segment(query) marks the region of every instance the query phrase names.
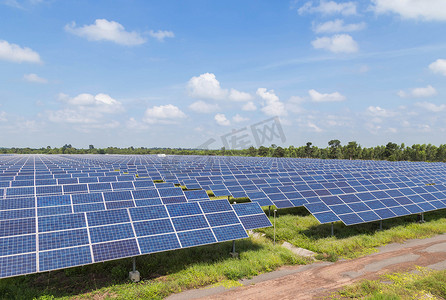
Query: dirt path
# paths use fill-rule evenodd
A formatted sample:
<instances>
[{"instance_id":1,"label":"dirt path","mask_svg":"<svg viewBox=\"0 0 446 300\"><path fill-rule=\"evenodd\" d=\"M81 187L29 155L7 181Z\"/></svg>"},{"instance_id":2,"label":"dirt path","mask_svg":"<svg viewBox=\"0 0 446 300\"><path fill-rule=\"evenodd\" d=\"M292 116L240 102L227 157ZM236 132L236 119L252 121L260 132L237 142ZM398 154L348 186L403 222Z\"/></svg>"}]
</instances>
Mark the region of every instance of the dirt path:
<instances>
[{"instance_id":1,"label":"dirt path","mask_svg":"<svg viewBox=\"0 0 446 300\"><path fill-rule=\"evenodd\" d=\"M402 244L392 244L379 248L379 252L360 258L329 263L325 262L302 266L284 267L277 271L259 276L253 279L241 281L243 286L227 290L222 287L188 291L180 294L173 295L167 299L251 299L319 299L331 292L361 279L376 279L379 275L390 272L398 272L411 270L416 266L423 266L435 269L446 269L446 233L432 238L417 240L409 240Z\"/></svg>"}]
</instances>

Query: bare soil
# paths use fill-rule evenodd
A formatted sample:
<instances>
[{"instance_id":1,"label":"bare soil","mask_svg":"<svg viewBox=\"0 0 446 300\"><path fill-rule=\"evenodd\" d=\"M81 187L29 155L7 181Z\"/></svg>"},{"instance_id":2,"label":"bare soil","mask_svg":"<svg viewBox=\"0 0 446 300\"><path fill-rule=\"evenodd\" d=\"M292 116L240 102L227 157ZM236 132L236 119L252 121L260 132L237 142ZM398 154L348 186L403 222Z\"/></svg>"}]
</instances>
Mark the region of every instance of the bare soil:
<instances>
[{"instance_id":1,"label":"bare soil","mask_svg":"<svg viewBox=\"0 0 446 300\"><path fill-rule=\"evenodd\" d=\"M363 279L377 279L381 274L392 272L402 272L413 270L417 266L429 267L435 269L446 269L446 235L440 235L435 237L421 240L413 240L400 244L391 244L380 248L378 253L355 259L339 261L335 263L315 263L309 266L292 266L284 267L277 271L287 275L272 279L267 279L259 282L255 280L243 282L244 286L225 291L217 290L213 294L207 291L205 296L197 292L182 295L190 299L266 299L321 299L344 286Z\"/></svg>"}]
</instances>

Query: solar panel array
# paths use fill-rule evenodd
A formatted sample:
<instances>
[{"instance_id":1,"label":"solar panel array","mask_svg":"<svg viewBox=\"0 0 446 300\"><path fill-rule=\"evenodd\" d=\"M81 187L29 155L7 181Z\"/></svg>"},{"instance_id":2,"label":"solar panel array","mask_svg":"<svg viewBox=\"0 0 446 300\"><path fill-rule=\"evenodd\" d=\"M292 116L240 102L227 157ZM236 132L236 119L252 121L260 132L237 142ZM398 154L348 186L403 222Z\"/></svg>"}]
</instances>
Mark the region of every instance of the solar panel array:
<instances>
[{"instance_id":1,"label":"solar panel array","mask_svg":"<svg viewBox=\"0 0 446 300\"><path fill-rule=\"evenodd\" d=\"M75 266L132 256L243 238L247 237L245 230L272 226L260 207L274 205L280 208L305 206L321 223L341 221L348 225L380 220L439 209L446 207L446 168L444 163L329 160L278 158L223 157L201 156L174 156L160 157L153 155L135 156L113 155L0 155L0 278ZM210 190L217 196L249 197L252 202L232 205L226 200L210 200L205 190ZM176 185L186 186L186 191Z\"/></svg>"}]
</instances>

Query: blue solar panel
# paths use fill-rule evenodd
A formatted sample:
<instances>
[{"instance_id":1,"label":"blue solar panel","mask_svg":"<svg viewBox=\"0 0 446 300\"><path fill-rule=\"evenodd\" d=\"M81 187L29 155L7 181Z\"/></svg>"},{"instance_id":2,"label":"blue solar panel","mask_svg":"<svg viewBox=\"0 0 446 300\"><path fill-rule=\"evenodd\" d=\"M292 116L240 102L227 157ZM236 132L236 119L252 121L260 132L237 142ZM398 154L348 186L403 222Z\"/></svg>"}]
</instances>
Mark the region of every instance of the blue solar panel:
<instances>
[{"instance_id":1,"label":"blue solar panel","mask_svg":"<svg viewBox=\"0 0 446 300\"><path fill-rule=\"evenodd\" d=\"M176 235L174 234L164 234L162 235L151 236L140 238L138 238L139 244L141 249L141 253L153 253L157 252L177 249L181 247Z\"/></svg>"},{"instance_id":2,"label":"blue solar panel","mask_svg":"<svg viewBox=\"0 0 446 300\"><path fill-rule=\"evenodd\" d=\"M167 218L168 216L165 206L156 206L152 207L141 207L129 209L130 214L133 221L150 220L154 219Z\"/></svg>"},{"instance_id":3,"label":"blue solar panel","mask_svg":"<svg viewBox=\"0 0 446 300\"><path fill-rule=\"evenodd\" d=\"M357 224L365 222L356 214L354 213L348 213L350 214L339 215L339 218L345 223L343 224L350 225Z\"/></svg>"},{"instance_id":4,"label":"blue solar panel","mask_svg":"<svg viewBox=\"0 0 446 300\"><path fill-rule=\"evenodd\" d=\"M91 254L89 246L80 247L63 249L41 252L39 254L39 269L41 272L63 268L88 264L92 262L91 258Z\"/></svg>"},{"instance_id":5,"label":"blue solar panel","mask_svg":"<svg viewBox=\"0 0 446 300\"><path fill-rule=\"evenodd\" d=\"M166 188L158 189L158 191L161 197L171 197L180 196L184 196L182 189L178 187L173 187L175 188Z\"/></svg>"},{"instance_id":6,"label":"blue solar panel","mask_svg":"<svg viewBox=\"0 0 446 300\"><path fill-rule=\"evenodd\" d=\"M159 198L159 195L157 190L156 189L153 189L149 190L138 190L132 191L132 192L134 199L144 199Z\"/></svg>"},{"instance_id":7,"label":"blue solar panel","mask_svg":"<svg viewBox=\"0 0 446 300\"><path fill-rule=\"evenodd\" d=\"M86 222L84 214L71 214L67 215L63 215L44 217L38 217L38 232L44 232L61 230L74 229L79 228L86 227Z\"/></svg>"},{"instance_id":8,"label":"blue solar panel","mask_svg":"<svg viewBox=\"0 0 446 300\"><path fill-rule=\"evenodd\" d=\"M201 210L198 204L193 202L191 203L185 203L168 205L167 207L170 217L184 216L200 214Z\"/></svg>"},{"instance_id":9,"label":"blue solar panel","mask_svg":"<svg viewBox=\"0 0 446 300\"><path fill-rule=\"evenodd\" d=\"M194 216L182 217L172 218L172 221L176 231L181 231L197 229L204 228L209 226L204 216L200 215L196 215L198 216Z\"/></svg>"},{"instance_id":10,"label":"blue solar panel","mask_svg":"<svg viewBox=\"0 0 446 300\"><path fill-rule=\"evenodd\" d=\"M0 257L0 266L3 266L0 269L0 277L8 277L18 275L22 275L31 273L35 273L37 271L36 264L36 256L35 252L30 254L16 255L12 256Z\"/></svg>"},{"instance_id":11,"label":"blue solar panel","mask_svg":"<svg viewBox=\"0 0 446 300\"><path fill-rule=\"evenodd\" d=\"M120 191L118 192L104 192L104 200L107 201L112 201L129 200L133 200L132 195L130 191Z\"/></svg>"},{"instance_id":12,"label":"blue solar panel","mask_svg":"<svg viewBox=\"0 0 446 300\"><path fill-rule=\"evenodd\" d=\"M239 204L233 205L233 208L236 213L238 216L242 216L258 214L263 214L263 211L257 203L241 203L243 204Z\"/></svg>"},{"instance_id":13,"label":"blue solar panel","mask_svg":"<svg viewBox=\"0 0 446 300\"><path fill-rule=\"evenodd\" d=\"M71 185L63 185L63 192L66 193L78 193L82 192L86 193L88 192L88 188L87 184L75 184Z\"/></svg>"},{"instance_id":14,"label":"blue solar panel","mask_svg":"<svg viewBox=\"0 0 446 300\"><path fill-rule=\"evenodd\" d=\"M45 216L56 215L67 214L72 213L72 209L70 205L66 206L62 206L44 207L39 207L37 211L37 215L40 216Z\"/></svg>"},{"instance_id":15,"label":"blue solar panel","mask_svg":"<svg viewBox=\"0 0 446 300\"><path fill-rule=\"evenodd\" d=\"M133 231L132 227L130 223L124 223L126 224L121 224L105 226L94 227L89 229L91 239L91 243L98 243L110 241L115 240L119 240L126 239L134 237Z\"/></svg>"},{"instance_id":16,"label":"blue solar panel","mask_svg":"<svg viewBox=\"0 0 446 300\"><path fill-rule=\"evenodd\" d=\"M0 221L0 237L3 237L19 235L24 235L32 233L35 233L36 229L35 220L36 222L35 218L30 218L26 219L22 219L8 220Z\"/></svg>"},{"instance_id":17,"label":"blue solar panel","mask_svg":"<svg viewBox=\"0 0 446 300\"><path fill-rule=\"evenodd\" d=\"M0 211L0 220L16 219L25 218L30 218L35 216L35 209L22 209L20 210L10 210Z\"/></svg>"},{"instance_id":18,"label":"blue solar panel","mask_svg":"<svg viewBox=\"0 0 446 300\"><path fill-rule=\"evenodd\" d=\"M23 235L21 236L17 236L5 238L0 238L0 256L14 255L23 253L36 252L36 239L35 235Z\"/></svg>"},{"instance_id":19,"label":"blue solar panel","mask_svg":"<svg viewBox=\"0 0 446 300\"><path fill-rule=\"evenodd\" d=\"M240 225L231 225L229 226L218 227L212 228L212 229L218 242L221 242L230 240L234 240L238 239L247 238L248 236L244 228Z\"/></svg>"},{"instance_id":20,"label":"blue solar panel","mask_svg":"<svg viewBox=\"0 0 446 300\"><path fill-rule=\"evenodd\" d=\"M127 210L123 209L120 210L101 211L95 212L91 212L87 213L87 218L89 227L90 226L95 226L120 223L128 222L130 221L129 216L127 212Z\"/></svg>"},{"instance_id":21,"label":"blue solar panel","mask_svg":"<svg viewBox=\"0 0 446 300\"><path fill-rule=\"evenodd\" d=\"M234 224L240 223L235 213L231 211L227 211L229 212L225 212L208 214L207 213L206 217L211 227L220 226Z\"/></svg>"},{"instance_id":22,"label":"blue solar panel","mask_svg":"<svg viewBox=\"0 0 446 300\"><path fill-rule=\"evenodd\" d=\"M268 227L272 226L270 221L269 220L266 216L267 215L258 214L260 215L251 215L243 216L239 217L245 229L248 230L260 228Z\"/></svg>"},{"instance_id":23,"label":"blue solar panel","mask_svg":"<svg viewBox=\"0 0 446 300\"><path fill-rule=\"evenodd\" d=\"M107 210L116 209L120 209L124 208L135 207L135 203L132 201L116 201L112 202L106 202L106 208Z\"/></svg>"},{"instance_id":24,"label":"blue solar panel","mask_svg":"<svg viewBox=\"0 0 446 300\"><path fill-rule=\"evenodd\" d=\"M89 244L88 233L86 229L75 229L77 230L62 231L47 233L39 234L39 251L52 250L50 249L66 248L76 246Z\"/></svg>"},{"instance_id":25,"label":"blue solar panel","mask_svg":"<svg viewBox=\"0 0 446 300\"><path fill-rule=\"evenodd\" d=\"M130 239L128 240L116 241L98 244L93 244L92 249L95 262L99 262L103 261L112 260L118 258L122 258L140 255L137 243L135 239Z\"/></svg>"},{"instance_id":26,"label":"blue solar panel","mask_svg":"<svg viewBox=\"0 0 446 300\"><path fill-rule=\"evenodd\" d=\"M210 200L208 195L207 195L206 191L202 190L192 190L190 191L184 191L187 201L197 201Z\"/></svg>"},{"instance_id":27,"label":"blue solar panel","mask_svg":"<svg viewBox=\"0 0 446 300\"><path fill-rule=\"evenodd\" d=\"M334 222L340 220L338 216L336 216L333 212L329 211L325 211L327 212L314 213L315 218L322 224Z\"/></svg>"},{"instance_id":28,"label":"blue solar panel","mask_svg":"<svg viewBox=\"0 0 446 300\"><path fill-rule=\"evenodd\" d=\"M309 211L313 214L314 213L322 212L326 211L330 211L330 208L329 210L328 206L321 202L318 202L314 203L309 203L304 205L307 209Z\"/></svg>"},{"instance_id":29,"label":"blue solar panel","mask_svg":"<svg viewBox=\"0 0 446 300\"><path fill-rule=\"evenodd\" d=\"M105 210L105 207L103 203L89 203L87 204L73 205L73 209L74 213L85 212L96 211Z\"/></svg>"},{"instance_id":30,"label":"blue solar panel","mask_svg":"<svg viewBox=\"0 0 446 300\"><path fill-rule=\"evenodd\" d=\"M183 248L207 244L213 243L217 242L211 230L209 229L204 229L200 230L195 230L191 231L181 232L178 233L178 237Z\"/></svg>"},{"instance_id":31,"label":"blue solar panel","mask_svg":"<svg viewBox=\"0 0 446 300\"><path fill-rule=\"evenodd\" d=\"M52 206L67 205L71 205L71 199L69 195L61 195L57 196L49 196L37 197L37 206L39 207Z\"/></svg>"},{"instance_id":32,"label":"blue solar panel","mask_svg":"<svg viewBox=\"0 0 446 300\"><path fill-rule=\"evenodd\" d=\"M0 200L0 210L18 209L25 208L34 208L35 206L35 198L15 198L17 199L12 199Z\"/></svg>"},{"instance_id":33,"label":"blue solar panel","mask_svg":"<svg viewBox=\"0 0 446 300\"><path fill-rule=\"evenodd\" d=\"M147 221L139 222L135 222L134 225L135 231L137 236L139 237L151 235L155 235L168 233L174 231L174 229L170 220L171 219L158 219L156 220Z\"/></svg>"}]
</instances>

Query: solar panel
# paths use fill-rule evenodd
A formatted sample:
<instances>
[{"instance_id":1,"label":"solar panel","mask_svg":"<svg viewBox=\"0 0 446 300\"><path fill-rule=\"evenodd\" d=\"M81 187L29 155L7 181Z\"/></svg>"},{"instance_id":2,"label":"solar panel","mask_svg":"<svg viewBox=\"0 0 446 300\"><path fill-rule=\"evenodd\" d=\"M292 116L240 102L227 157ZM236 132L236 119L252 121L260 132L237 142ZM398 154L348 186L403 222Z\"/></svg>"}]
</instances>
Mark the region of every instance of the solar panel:
<instances>
[{"instance_id":1,"label":"solar panel","mask_svg":"<svg viewBox=\"0 0 446 300\"><path fill-rule=\"evenodd\" d=\"M108 156L83 155L37 156L0 155L0 253L11 253L0 255L1 266L15 264L15 270L0 268L0 276L12 276L130 256L169 250L244 237L245 230L272 225L259 206L275 205L279 208L304 206L322 223L341 221L350 225L446 208L446 165L442 163L323 160L285 158L216 157L206 156L167 156L163 158L149 155L135 156L112 155ZM217 196L249 197L251 203L230 205L227 200L210 200L206 192L209 188ZM173 184L180 184L188 189L184 191ZM41 244L43 249L28 250ZM89 242L85 244L85 231L89 236ZM51 239L58 239L51 247ZM32 236L38 239L33 244ZM162 184L153 182L163 180ZM249 204L253 210L249 213Z\"/></svg>"}]
</instances>

